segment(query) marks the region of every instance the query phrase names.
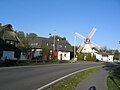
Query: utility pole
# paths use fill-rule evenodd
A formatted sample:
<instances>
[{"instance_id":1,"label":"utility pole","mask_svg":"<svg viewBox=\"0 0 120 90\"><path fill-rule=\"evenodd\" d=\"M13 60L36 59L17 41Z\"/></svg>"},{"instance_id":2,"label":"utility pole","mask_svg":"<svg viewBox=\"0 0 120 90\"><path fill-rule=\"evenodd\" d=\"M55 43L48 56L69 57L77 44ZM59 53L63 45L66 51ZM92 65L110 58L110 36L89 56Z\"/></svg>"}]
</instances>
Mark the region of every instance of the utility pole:
<instances>
[{"instance_id":1,"label":"utility pole","mask_svg":"<svg viewBox=\"0 0 120 90\"><path fill-rule=\"evenodd\" d=\"M54 40L53 49L53 53L55 50L55 31L57 30L54 30Z\"/></svg>"},{"instance_id":2,"label":"utility pole","mask_svg":"<svg viewBox=\"0 0 120 90\"><path fill-rule=\"evenodd\" d=\"M76 41L76 36L74 36L74 59L75 61L76 50L75 51L76 47L75 49Z\"/></svg>"},{"instance_id":3,"label":"utility pole","mask_svg":"<svg viewBox=\"0 0 120 90\"><path fill-rule=\"evenodd\" d=\"M120 51L118 51L119 53L119 61L120 59ZM120 40L119 43L120 45Z\"/></svg>"},{"instance_id":4,"label":"utility pole","mask_svg":"<svg viewBox=\"0 0 120 90\"><path fill-rule=\"evenodd\" d=\"M50 36L53 36L53 42L52 47L53 45L53 51L52 52L56 51L55 50L55 38L56 40L55 35L55 33L56 29L55 31L54 29L53 34L49 33Z\"/></svg>"}]
</instances>

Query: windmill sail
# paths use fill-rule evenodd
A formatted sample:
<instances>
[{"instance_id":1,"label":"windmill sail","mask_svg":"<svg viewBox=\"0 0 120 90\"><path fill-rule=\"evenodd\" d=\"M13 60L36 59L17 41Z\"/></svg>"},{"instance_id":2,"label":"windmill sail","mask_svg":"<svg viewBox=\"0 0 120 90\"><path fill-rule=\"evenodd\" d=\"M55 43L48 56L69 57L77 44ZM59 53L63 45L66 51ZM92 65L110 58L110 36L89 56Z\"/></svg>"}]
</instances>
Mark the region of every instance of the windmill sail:
<instances>
[{"instance_id":1,"label":"windmill sail","mask_svg":"<svg viewBox=\"0 0 120 90\"><path fill-rule=\"evenodd\" d=\"M82 51L82 50L85 45L85 43L82 43L79 47L77 51L78 53Z\"/></svg>"},{"instance_id":2,"label":"windmill sail","mask_svg":"<svg viewBox=\"0 0 120 90\"><path fill-rule=\"evenodd\" d=\"M89 35L86 37L90 39L91 37L92 39L92 37L96 31L96 28L93 28Z\"/></svg>"},{"instance_id":3,"label":"windmill sail","mask_svg":"<svg viewBox=\"0 0 120 90\"><path fill-rule=\"evenodd\" d=\"M84 40L86 40L86 38L80 34L76 32L75 35L80 38Z\"/></svg>"},{"instance_id":4,"label":"windmill sail","mask_svg":"<svg viewBox=\"0 0 120 90\"><path fill-rule=\"evenodd\" d=\"M96 28L93 28L92 31L90 32L90 34L88 34L88 36L86 38L80 34L76 32L75 35L78 37L84 40L84 42L79 47L77 51L78 53L82 52L82 53L92 53L93 52L93 47L97 48L98 50L100 50L100 47L92 42L90 41L90 38L92 38L93 35L94 35L95 32L96 32ZM94 46L92 47L92 46Z\"/></svg>"}]
</instances>

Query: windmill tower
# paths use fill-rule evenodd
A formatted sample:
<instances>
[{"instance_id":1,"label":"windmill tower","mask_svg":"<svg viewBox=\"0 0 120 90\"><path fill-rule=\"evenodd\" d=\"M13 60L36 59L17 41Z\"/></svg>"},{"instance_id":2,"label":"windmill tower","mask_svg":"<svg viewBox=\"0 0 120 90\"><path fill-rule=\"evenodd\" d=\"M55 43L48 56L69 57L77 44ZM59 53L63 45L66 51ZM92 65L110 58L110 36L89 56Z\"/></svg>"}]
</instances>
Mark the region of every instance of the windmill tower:
<instances>
[{"instance_id":1,"label":"windmill tower","mask_svg":"<svg viewBox=\"0 0 120 90\"><path fill-rule=\"evenodd\" d=\"M94 53L93 48L96 48L98 51L100 48L100 47L92 42L90 41L92 40L90 40L96 31L96 28L93 28L91 32L90 31L90 35L89 33L88 36L86 38L82 35L76 32L75 35L80 38L84 40L84 41L79 47L77 51L79 53L93 53L93 51Z\"/></svg>"}]
</instances>

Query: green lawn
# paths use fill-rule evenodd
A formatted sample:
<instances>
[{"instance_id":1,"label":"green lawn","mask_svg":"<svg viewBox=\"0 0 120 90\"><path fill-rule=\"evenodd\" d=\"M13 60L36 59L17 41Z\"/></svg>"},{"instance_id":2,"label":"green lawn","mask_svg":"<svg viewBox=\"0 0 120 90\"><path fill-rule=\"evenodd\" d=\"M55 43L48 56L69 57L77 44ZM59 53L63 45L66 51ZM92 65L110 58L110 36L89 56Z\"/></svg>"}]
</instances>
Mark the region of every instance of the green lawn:
<instances>
[{"instance_id":1,"label":"green lawn","mask_svg":"<svg viewBox=\"0 0 120 90\"><path fill-rule=\"evenodd\" d=\"M64 80L63 80L57 84L50 87L48 90L75 90L76 86L83 80L92 74L96 72L101 70L103 68L101 67L96 67L98 68L93 68L79 73L72 76Z\"/></svg>"},{"instance_id":2,"label":"green lawn","mask_svg":"<svg viewBox=\"0 0 120 90\"><path fill-rule=\"evenodd\" d=\"M107 80L108 90L120 90L120 68L116 68L118 69L114 69L111 73L110 72Z\"/></svg>"}]
</instances>

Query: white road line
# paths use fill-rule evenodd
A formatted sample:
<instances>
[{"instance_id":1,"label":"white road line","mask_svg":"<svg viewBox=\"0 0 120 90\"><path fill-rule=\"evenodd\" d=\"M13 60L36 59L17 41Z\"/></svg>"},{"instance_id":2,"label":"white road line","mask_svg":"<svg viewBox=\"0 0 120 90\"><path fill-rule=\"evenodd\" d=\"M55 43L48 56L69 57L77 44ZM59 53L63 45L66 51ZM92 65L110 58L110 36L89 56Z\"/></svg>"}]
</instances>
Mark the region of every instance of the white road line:
<instances>
[{"instance_id":1,"label":"white road line","mask_svg":"<svg viewBox=\"0 0 120 90\"><path fill-rule=\"evenodd\" d=\"M99 65L101 66L96 66L84 69L76 71L67 75L62 77L58 79L53 81L53 82L47 84L35 90L42 90L58 82L70 76L78 73L86 70L98 67L105 66L103 65Z\"/></svg>"}]
</instances>

